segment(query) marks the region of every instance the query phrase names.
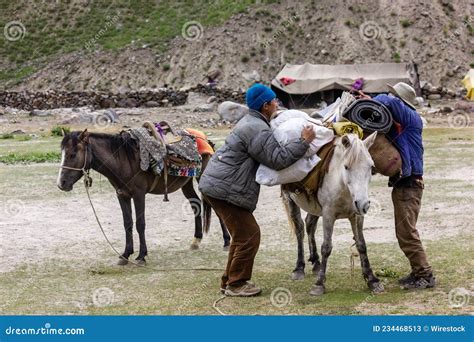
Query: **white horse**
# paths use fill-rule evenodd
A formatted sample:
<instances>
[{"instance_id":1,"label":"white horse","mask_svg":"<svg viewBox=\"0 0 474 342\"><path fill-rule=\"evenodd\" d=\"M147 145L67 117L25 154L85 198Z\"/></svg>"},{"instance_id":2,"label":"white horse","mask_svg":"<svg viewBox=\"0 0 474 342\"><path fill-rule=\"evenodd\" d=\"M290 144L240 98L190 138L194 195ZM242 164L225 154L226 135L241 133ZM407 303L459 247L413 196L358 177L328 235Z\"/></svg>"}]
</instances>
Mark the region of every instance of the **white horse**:
<instances>
[{"instance_id":1,"label":"white horse","mask_svg":"<svg viewBox=\"0 0 474 342\"><path fill-rule=\"evenodd\" d=\"M334 152L329 165L329 169L317 194L317 200L313 194L300 187L296 190L292 187L282 186L282 198L290 221L290 225L295 231L298 242L298 257L296 267L292 274L292 279L299 280L304 279L304 266L305 268L303 243L304 235L304 226L301 216L300 208L308 213L305 222L309 242L310 256L309 260L313 265L313 271L316 275L316 281L310 292L311 295L322 295L325 291L327 261L332 249L332 238L334 223L337 219L346 218L350 220L356 244L360 257L363 275L370 289L376 293L383 292L383 286L372 270L367 256L366 245L363 234L363 216L369 210L370 204L368 193L368 186L370 181L372 168L374 164L368 150L375 140L377 133L373 133L363 141L353 134L349 134L336 138ZM319 217L323 217L324 240L321 247L322 261L319 261L314 235Z\"/></svg>"}]
</instances>

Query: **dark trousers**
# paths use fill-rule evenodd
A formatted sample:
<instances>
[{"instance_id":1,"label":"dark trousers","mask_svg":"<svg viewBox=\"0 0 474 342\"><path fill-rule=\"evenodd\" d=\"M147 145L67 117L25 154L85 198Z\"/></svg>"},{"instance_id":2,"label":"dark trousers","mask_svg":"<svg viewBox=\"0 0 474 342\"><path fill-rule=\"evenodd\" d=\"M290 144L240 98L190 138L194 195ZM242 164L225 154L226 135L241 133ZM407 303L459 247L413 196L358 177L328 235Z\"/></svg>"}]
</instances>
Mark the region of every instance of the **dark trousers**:
<instances>
[{"instance_id":1,"label":"dark trousers","mask_svg":"<svg viewBox=\"0 0 474 342\"><path fill-rule=\"evenodd\" d=\"M221 287L224 288L228 285L233 286L241 286L247 281L251 279L254 260L259 248L260 240L260 229L252 213L245 209L222 200L206 196L207 199L217 214L224 222L232 238L228 256L227 266L221 280Z\"/></svg>"},{"instance_id":2,"label":"dark trousers","mask_svg":"<svg viewBox=\"0 0 474 342\"><path fill-rule=\"evenodd\" d=\"M394 187L392 193L392 198L394 209L396 235L400 247L409 261L413 272L417 276L423 277L432 274L432 269L427 260L426 254L421 241L419 235L416 225L421 205L423 190L422 186L414 187Z\"/></svg>"}]
</instances>

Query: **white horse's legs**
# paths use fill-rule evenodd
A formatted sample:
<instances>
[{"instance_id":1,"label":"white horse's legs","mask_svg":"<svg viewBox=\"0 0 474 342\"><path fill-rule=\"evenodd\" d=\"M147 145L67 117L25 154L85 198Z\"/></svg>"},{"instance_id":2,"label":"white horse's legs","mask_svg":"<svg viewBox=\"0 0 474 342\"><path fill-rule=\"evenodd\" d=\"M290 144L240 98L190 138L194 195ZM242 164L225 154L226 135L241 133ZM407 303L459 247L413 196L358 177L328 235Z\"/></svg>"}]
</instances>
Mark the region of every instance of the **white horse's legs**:
<instances>
[{"instance_id":1,"label":"white horse's legs","mask_svg":"<svg viewBox=\"0 0 474 342\"><path fill-rule=\"evenodd\" d=\"M317 224L319 217L308 213L305 219L306 230L308 238L308 242L310 255L309 260L313 266L312 270L315 275L319 272L320 266L320 262L319 257L317 252L317 248L315 238L315 233L317 226Z\"/></svg>"},{"instance_id":2,"label":"white horse's legs","mask_svg":"<svg viewBox=\"0 0 474 342\"><path fill-rule=\"evenodd\" d=\"M303 280L305 275L304 270L305 266L304 255L304 225L303 221L301 217L301 210L297 204L289 197L287 192L282 192L282 198L284 206L288 216L289 222L297 238L297 259L296 266L291 275L292 280Z\"/></svg>"},{"instance_id":3,"label":"white horse's legs","mask_svg":"<svg viewBox=\"0 0 474 342\"><path fill-rule=\"evenodd\" d=\"M335 219L334 217L327 215L323 215L323 236L324 240L321 247L321 255L322 257L320 269L315 283L310 291L310 295L318 296L324 294L325 290L324 284L326 279L327 262L332 250L332 237Z\"/></svg>"},{"instance_id":4,"label":"white horse's legs","mask_svg":"<svg viewBox=\"0 0 474 342\"><path fill-rule=\"evenodd\" d=\"M367 250L365 240L363 233L363 228L364 216L354 215L349 218L353 232L356 245L360 258L362 271L363 275L366 280L369 287L374 293L379 293L384 291L383 284L379 280L374 274L371 268L369 260L367 254Z\"/></svg>"}]
</instances>

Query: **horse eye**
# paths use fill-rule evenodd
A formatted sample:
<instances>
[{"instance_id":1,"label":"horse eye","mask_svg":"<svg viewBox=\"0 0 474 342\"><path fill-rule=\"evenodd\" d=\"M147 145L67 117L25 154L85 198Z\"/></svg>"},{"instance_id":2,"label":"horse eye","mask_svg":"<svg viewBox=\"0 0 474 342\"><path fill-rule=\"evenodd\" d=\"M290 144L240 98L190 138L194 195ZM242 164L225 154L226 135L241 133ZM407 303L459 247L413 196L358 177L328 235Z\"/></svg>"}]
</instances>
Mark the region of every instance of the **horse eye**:
<instances>
[{"instance_id":1,"label":"horse eye","mask_svg":"<svg viewBox=\"0 0 474 342\"><path fill-rule=\"evenodd\" d=\"M346 165L344 166L346 170L349 170L349 167Z\"/></svg>"}]
</instances>

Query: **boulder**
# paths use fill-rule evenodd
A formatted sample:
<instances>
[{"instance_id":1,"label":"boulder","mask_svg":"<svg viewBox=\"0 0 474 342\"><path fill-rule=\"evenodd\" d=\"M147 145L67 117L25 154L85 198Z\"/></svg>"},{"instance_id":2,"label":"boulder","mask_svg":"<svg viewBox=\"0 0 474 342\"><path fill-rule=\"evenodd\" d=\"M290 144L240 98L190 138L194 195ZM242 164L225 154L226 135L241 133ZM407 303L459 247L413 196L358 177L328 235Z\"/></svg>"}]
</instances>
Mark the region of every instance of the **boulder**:
<instances>
[{"instance_id":1,"label":"boulder","mask_svg":"<svg viewBox=\"0 0 474 342\"><path fill-rule=\"evenodd\" d=\"M428 94L428 99L431 100L437 100L441 99L441 95L439 94L430 94L429 96Z\"/></svg>"},{"instance_id":2,"label":"boulder","mask_svg":"<svg viewBox=\"0 0 474 342\"><path fill-rule=\"evenodd\" d=\"M247 106L237 103L230 101L225 101L218 105L217 111L222 120L225 120L230 122L234 122L238 121L250 111Z\"/></svg>"},{"instance_id":3,"label":"boulder","mask_svg":"<svg viewBox=\"0 0 474 342\"><path fill-rule=\"evenodd\" d=\"M31 111L29 115L32 116L45 117L53 115L50 113L52 112L41 110L35 109Z\"/></svg>"}]
</instances>

